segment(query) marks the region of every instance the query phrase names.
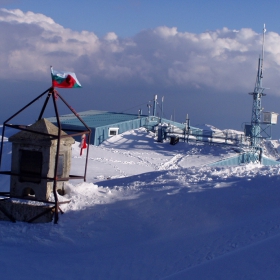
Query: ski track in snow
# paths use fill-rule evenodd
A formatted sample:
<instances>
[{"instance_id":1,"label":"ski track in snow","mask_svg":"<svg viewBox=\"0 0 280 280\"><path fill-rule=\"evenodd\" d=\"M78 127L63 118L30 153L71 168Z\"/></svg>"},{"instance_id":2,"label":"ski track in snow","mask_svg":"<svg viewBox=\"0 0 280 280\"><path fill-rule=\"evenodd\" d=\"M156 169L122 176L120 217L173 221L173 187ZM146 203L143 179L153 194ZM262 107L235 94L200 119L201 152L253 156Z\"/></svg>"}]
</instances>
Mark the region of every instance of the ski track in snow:
<instances>
[{"instance_id":1,"label":"ski track in snow","mask_svg":"<svg viewBox=\"0 0 280 280\"><path fill-rule=\"evenodd\" d=\"M179 161L185 156L182 154L178 154L174 156L169 160L163 164L159 167L158 166L158 170L163 170L176 169L180 167L178 165Z\"/></svg>"}]
</instances>

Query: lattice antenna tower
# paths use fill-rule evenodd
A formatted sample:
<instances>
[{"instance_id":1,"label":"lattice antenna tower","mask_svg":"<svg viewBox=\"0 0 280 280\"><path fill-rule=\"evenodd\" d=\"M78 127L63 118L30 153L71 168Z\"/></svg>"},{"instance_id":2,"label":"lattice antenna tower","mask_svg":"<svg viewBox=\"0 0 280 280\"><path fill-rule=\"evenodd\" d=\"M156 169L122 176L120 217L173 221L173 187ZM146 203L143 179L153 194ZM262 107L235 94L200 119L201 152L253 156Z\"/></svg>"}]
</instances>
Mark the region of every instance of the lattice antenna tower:
<instances>
[{"instance_id":1,"label":"lattice antenna tower","mask_svg":"<svg viewBox=\"0 0 280 280\"><path fill-rule=\"evenodd\" d=\"M263 96L267 95L263 93L265 88L264 89L262 85L263 73L264 51L265 40L265 36L266 28L265 30L265 25L264 23L263 33L262 48L262 52L260 58L259 56L258 64L258 68L254 92L250 93L249 94L253 96L252 116L251 119L251 139L252 139L251 143L252 147L258 148L260 146L261 138L261 112L262 114L261 100L262 96Z\"/></svg>"}]
</instances>

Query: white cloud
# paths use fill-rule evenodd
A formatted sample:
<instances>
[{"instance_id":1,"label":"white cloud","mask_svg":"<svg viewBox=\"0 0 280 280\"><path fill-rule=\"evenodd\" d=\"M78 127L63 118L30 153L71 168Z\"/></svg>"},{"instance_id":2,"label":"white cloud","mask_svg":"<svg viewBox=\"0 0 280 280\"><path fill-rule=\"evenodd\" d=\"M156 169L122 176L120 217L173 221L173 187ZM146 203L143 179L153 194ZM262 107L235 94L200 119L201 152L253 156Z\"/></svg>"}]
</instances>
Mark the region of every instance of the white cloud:
<instances>
[{"instance_id":1,"label":"white cloud","mask_svg":"<svg viewBox=\"0 0 280 280\"><path fill-rule=\"evenodd\" d=\"M170 28L165 26L160 26L162 27L157 27L154 31L155 34L161 37L166 37L164 38L172 37L178 34L177 29L178 28L174 27Z\"/></svg>"},{"instance_id":2,"label":"white cloud","mask_svg":"<svg viewBox=\"0 0 280 280\"><path fill-rule=\"evenodd\" d=\"M118 39L118 36L113 32L109 32L109 34L108 32L104 38L105 40L110 41L114 41Z\"/></svg>"},{"instance_id":3,"label":"white cloud","mask_svg":"<svg viewBox=\"0 0 280 280\"><path fill-rule=\"evenodd\" d=\"M237 31L226 28L214 31L209 31L199 34L178 31L176 27L161 26L151 30L145 30L131 38L120 38L112 31L102 38L98 38L93 32L84 31L78 32L65 28L44 15L31 12L24 13L19 10L12 10L0 9L0 15L1 53L0 62L2 66L0 70L0 78L17 77L21 79L45 79L49 77L49 66L62 70L75 71L80 78L90 80L103 79L109 81L117 81L123 85L135 82L162 87L207 87L217 90L238 90L242 91L248 88L253 88L258 57L261 52L262 35L246 28ZM278 78L280 67L280 35L273 32L266 32L265 78L273 92L280 95Z\"/></svg>"},{"instance_id":4,"label":"white cloud","mask_svg":"<svg viewBox=\"0 0 280 280\"><path fill-rule=\"evenodd\" d=\"M0 9L0 30L3 44L1 61L6 67L0 69L0 77L6 78L12 75L16 76L20 78L24 78L34 74L42 78L42 74L49 70L49 66L53 64L60 66L65 66L71 68L68 70L73 70L73 65L78 58L86 53L89 54L97 51L100 46L99 40L95 34L87 31L77 32L64 28L60 25L55 23L52 19L41 14L35 14L31 12L24 13L19 10L13 10L9 11L5 9Z\"/></svg>"}]
</instances>

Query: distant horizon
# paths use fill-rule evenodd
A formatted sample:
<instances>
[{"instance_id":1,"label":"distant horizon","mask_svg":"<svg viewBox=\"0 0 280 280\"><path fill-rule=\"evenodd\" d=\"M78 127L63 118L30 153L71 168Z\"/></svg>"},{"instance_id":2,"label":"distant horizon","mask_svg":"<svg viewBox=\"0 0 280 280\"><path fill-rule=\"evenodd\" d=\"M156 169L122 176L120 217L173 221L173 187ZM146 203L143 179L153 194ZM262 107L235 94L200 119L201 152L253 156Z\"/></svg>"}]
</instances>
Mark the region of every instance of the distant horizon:
<instances>
[{"instance_id":1,"label":"distant horizon","mask_svg":"<svg viewBox=\"0 0 280 280\"><path fill-rule=\"evenodd\" d=\"M113 2L91 3L84 6L85 2L68 1L63 13L53 7L49 1L42 2L11 0L2 0L0 12L0 31L2 36L0 80L1 84L0 102L4 105L0 111L0 123L38 94L51 86L50 65L56 70L74 72L83 88L59 91L77 112L93 109L135 113L140 109L147 113L147 104L157 94L160 98L164 96L164 117L170 119L175 114L175 121L184 122L188 113L192 124L209 124L221 129L229 129L242 130L245 123L251 122L253 98L247 94L253 91L256 79L258 58L262 50L262 29L265 22L267 31L265 37L263 84L267 96L262 99L263 110L279 113L280 81L280 29L273 16L280 7L280 3L266 5L262 1L241 3L216 1L212 5L205 1L186 3L176 2L172 4L166 1L138 1L122 0L117 4ZM262 17L248 18L247 14L262 9ZM277 125L273 127L272 137L280 138L280 130ZM35 117L28 115L25 120L32 121ZM239 9L240 14L234 14Z\"/></svg>"}]
</instances>

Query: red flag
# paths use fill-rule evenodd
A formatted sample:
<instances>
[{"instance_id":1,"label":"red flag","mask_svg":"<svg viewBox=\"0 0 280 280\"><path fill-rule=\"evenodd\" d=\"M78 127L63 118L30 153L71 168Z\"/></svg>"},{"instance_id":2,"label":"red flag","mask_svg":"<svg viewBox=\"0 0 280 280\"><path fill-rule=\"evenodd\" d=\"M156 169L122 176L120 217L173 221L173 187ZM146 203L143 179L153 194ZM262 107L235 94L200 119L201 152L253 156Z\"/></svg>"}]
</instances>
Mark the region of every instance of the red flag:
<instances>
[{"instance_id":1,"label":"red flag","mask_svg":"<svg viewBox=\"0 0 280 280\"><path fill-rule=\"evenodd\" d=\"M81 138L80 148L81 148L80 152L80 156L81 156L83 152L84 151L82 150L87 148L86 138L86 136L84 133Z\"/></svg>"}]
</instances>

